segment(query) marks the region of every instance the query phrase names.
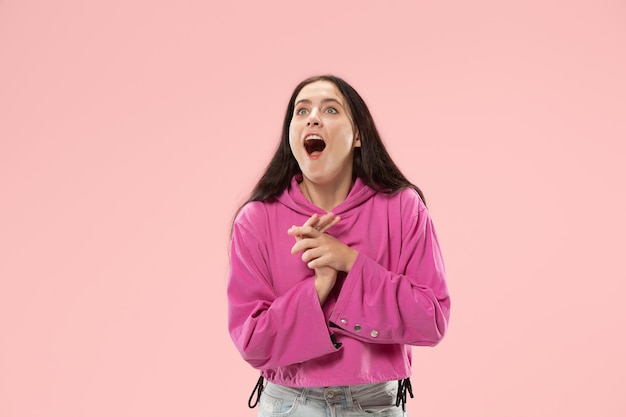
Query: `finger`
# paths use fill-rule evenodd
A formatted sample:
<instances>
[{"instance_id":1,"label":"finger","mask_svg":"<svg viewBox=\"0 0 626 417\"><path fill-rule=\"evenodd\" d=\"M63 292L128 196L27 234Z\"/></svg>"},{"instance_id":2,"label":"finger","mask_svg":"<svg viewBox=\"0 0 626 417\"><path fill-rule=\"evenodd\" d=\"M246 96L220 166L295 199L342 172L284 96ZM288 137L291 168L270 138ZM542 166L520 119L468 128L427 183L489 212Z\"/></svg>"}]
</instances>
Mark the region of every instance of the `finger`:
<instances>
[{"instance_id":1,"label":"finger","mask_svg":"<svg viewBox=\"0 0 626 417\"><path fill-rule=\"evenodd\" d=\"M318 231L313 227L309 226L297 226L293 225L292 227L288 229L287 234L293 236L298 236L302 237L303 234L308 233L314 232Z\"/></svg>"},{"instance_id":2,"label":"finger","mask_svg":"<svg viewBox=\"0 0 626 417\"><path fill-rule=\"evenodd\" d=\"M333 267L329 265L329 260L327 256L325 255L321 255L323 256L316 257L308 262L307 263L307 267L311 269L314 269L322 267Z\"/></svg>"},{"instance_id":3,"label":"finger","mask_svg":"<svg viewBox=\"0 0 626 417\"><path fill-rule=\"evenodd\" d=\"M319 227L318 225L318 230L322 233L326 232L329 229L335 225L340 221L340 217L339 216L335 216L327 225L326 223L323 227Z\"/></svg>"},{"instance_id":4,"label":"finger","mask_svg":"<svg viewBox=\"0 0 626 417\"><path fill-rule=\"evenodd\" d=\"M340 216L335 216L333 212L329 212L320 217L316 212L300 227L310 227L315 229L323 233L324 232L334 225L340 220ZM302 236L298 236L298 233L294 230L297 226L293 225L288 231L288 235L289 234L297 238L302 238Z\"/></svg>"},{"instance_id":5,"label":"finger","mask_svg":"<svg viewBox=\"0 0 626 417\"><path fill-rule=\"evenodd\" d=\"M315 227L319 221L320 219L318 214L316 213L315 213L302 225L304 226L308 226Z\"/></svg>"},{"instance_id":6,"label":"finger","mask_svg":"<svg viewBox=\"0 0 626 417\"><path fill-rule=\"evenodd\" d=\"M305 262L308 268L313 269L328 266L329 258L325 253L318 248L314 248L304 252L301 257L302 261Z\"/></svg>"},{"instance_id":7,"label":"finger","mask_svg":"<svg viewBox=\"0 0 626 417\"><path fill-rule=\"evenodd\" d=\"M302 236L300 235L295 234L295 233L294 229L298 226L292 225L290 229L288 229L287 234L292 236L298 241L302 239Z\"/></svg>"},{"instance_id":8,"label":"finger","mask_svg":"<svg viewBox=\"0 0 626 417\"><path fill-rule=\"evenodd\" d=\"M324 215L320 217L316 225L313 226L320 231L328 227L328 225L332 223L335 217L334 213L330 212L329 212Z\"/></svg>"},{"instance_id":9,"label":"finger","mask_svg":"<svg viewBox=\"0 0 626 417\"><path fill-rule=\"evenodd\" d=\"M318 230L313 227L309 226L303 226L299 227L297 226L293 226L288 230L288 234L292 236L299 236L302 238L315 238L320 236L322 234Z\"/></svg>"},{"instance_id":10,"label":"finger","mask_svg":"<svg viewBox=\"0 0 626 417\"><path fill-rule=\"evenodd\" d=\"M292 227L288 230L288 234L293 236L296 240L297 241L298 241L304 238L303 237L300 233L299 235L296 230L298 226L294 225L292 225Z\"/></svg>"},{"instance_id":11,"label":"finger","mask_svg":"<svg viewBox=\"0 0 626 417\"><path fill-rule=\"evenodd\" d=\"M318 248L312 248L307 250L306 250L302 253L301 258L303 262L308 263L314 260L320 256L321 255L319 252Z\"/></svg>"},{"instance_id":12,"label":"finger","mask_svg":"<svg viewBox=\"0 0 626 417\"><path fill-rule=\"evenodd\" d=\"M308 238L303 238L295 243L292 247L291 250L291 254L295 254L299 252L310 250L312 248L317 247L317 244L314 239Z\"/></svg>"}]
</instances>

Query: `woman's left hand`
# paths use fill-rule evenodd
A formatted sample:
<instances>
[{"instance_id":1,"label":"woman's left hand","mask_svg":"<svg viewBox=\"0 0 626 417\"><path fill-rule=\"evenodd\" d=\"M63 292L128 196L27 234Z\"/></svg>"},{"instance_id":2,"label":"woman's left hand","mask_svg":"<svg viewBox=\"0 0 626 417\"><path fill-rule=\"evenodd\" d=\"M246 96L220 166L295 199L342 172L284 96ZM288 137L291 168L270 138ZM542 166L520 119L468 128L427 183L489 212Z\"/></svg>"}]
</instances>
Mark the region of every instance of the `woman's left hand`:
<instances>
[{"instance_id":1,"label":"woman's left hand","mask_svg":"<svg viewBox=\"0 0 626 417\"><path fill-rule=\"evenodd\" d=\"M302 252L302 260L307 263L307 266L312 269L319 268L325 266L331 267L338 271L342 271L349 272L358 255L358 251L351 248L329 234L321 232L314 227L308 225L294 226L288 230L288 234L300 238L291 249L292 254Z\"/></svg>"}]
</instances>

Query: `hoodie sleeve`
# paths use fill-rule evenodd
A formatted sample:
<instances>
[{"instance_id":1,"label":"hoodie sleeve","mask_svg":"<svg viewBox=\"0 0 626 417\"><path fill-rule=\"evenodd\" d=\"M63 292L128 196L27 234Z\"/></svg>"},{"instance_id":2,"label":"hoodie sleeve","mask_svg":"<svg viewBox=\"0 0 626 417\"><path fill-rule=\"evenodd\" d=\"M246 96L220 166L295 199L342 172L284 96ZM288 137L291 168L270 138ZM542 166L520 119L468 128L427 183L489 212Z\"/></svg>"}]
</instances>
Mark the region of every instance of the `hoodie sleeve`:
<instances>
[{"instance_id":1,"label":"hoodie sleeve","mask_svg":"<svg viewBox=\"0 0 626 417\"><path fill-rule=\"evenodd\" d=\"M333 342L314 287L314 279L303 280L278 297L275 293L267 261L267 248L259 238L262 234L252 226L261 223L245 217L249 210L233 226L230 250L230 269L227 287L228 305L228 324L230 336L243 358L253 367L260 370L302 362L338 351Z\"/></svg>"},{"instance_id":2,"label":"hoodie sleeve","mask_svg":"<svg viewBox=\"0 0 626 417\"><path fill-rule=\"evenodd\" d=\"M444 263L432 221L427 210L416 193L404 193L399 214L402 223L397 233L403 233L400 252L397 271L388 270L360 251L358 256L344 283L330 318L330 325L338 333L369 343L391 344L400 343L404 344L434 346L444 337L450 314L450 302L445 277Z\"/></svg>"}]
</instances>

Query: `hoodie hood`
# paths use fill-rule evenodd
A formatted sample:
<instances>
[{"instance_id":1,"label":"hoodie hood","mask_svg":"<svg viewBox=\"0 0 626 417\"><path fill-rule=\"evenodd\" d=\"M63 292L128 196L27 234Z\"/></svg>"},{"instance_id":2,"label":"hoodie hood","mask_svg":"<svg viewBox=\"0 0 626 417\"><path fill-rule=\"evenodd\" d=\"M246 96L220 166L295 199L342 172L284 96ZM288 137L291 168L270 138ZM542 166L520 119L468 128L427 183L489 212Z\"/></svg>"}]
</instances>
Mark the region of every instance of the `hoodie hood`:
<instances>
[{"instance_id":1,"label":"hoodie hood","mask_svg":"<svg viewBox=\"0 0 626 417\"><path fill-rule=\"evenodd\" d=\"M322 213L325 211L309 201L303 194L298 186L302 178L299 174L293 177L289 186L277 199L283 205L299 213L309 216L315 213ZM339 215L345 217L351 213L355 209L367 201L375 195L376 191L364 184L358 177L344 201L335 207L332 211L335 215Z\"/></svg>"}]
</instances>

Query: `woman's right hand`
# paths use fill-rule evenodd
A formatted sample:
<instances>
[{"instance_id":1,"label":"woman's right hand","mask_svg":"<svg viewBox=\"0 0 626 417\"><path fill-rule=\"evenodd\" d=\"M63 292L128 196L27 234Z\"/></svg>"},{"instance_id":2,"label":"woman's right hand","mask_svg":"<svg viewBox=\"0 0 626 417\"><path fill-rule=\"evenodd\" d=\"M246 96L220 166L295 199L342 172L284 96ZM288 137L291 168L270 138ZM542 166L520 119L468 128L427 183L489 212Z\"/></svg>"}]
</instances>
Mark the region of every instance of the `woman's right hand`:
<instances>
[{"instance_id":1,"label":"woman's right hand","mask_svg":"<svg viewBox=\"0 0 626 417\"><path fill-rule=\"evenodd\" d=\"M337 270L328 266L323 266L315 269L315 286L321 306L325 301L335 284L337 276ZM341 218L339 216L335 216L331 211L322 216L314 214L302 225L312 227L323 233L338 222ZM297 241L301 240L302 236L294 236Z\"/></svg>"}]
</instances>

